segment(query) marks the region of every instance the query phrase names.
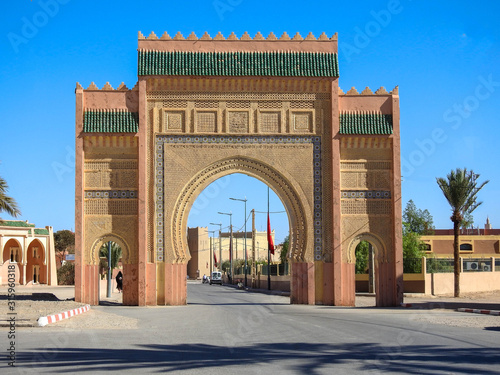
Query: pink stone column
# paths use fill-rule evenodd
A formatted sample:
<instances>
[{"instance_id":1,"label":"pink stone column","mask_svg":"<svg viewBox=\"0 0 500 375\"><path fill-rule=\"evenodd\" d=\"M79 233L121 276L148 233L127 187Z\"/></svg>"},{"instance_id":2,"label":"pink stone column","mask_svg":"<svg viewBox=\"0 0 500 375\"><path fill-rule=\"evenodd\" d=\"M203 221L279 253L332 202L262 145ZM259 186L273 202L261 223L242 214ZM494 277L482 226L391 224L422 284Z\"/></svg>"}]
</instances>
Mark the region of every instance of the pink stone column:
<instances>
[{"instance_id":1,"label":"pink stone column","mask_svg":"<svg viewBox=\"0 0 500 375\"><path fill-rule=\"evenodd\" d=\"M331 86L331 102L332 138L331 142L332 152L332 181L333 185L332 190L333 218L332 222L333 232L332 266L333 280L333 305L344 305L342 296L343 292L342 257L341 224L341 203L340 180L340 137L339 133L340 129L338 89L338 80L333 80Z\"/></svg>"},{"instance_id":2,"label":"pink stone column","mask_svg":"<svg viewBox=\"0 0 500 375\"><path fill-rule=\"evenodd\" d=\"M392 263L392 270L390 280L393 289L392 296L389 306L399 306L403 301L403 278L402 223L402 205L401 182L401 166L400 143L400 111L398 90L394 90L392 96L393 137L393 169L392 188L393 198L392 196L394 218L393 227L394 232L393 237L393 258L388 261Z\"/></svg>"},{"instance_id":3,"label":"pink stone column","mask_svg":"<svg viewBox=\"0 0 500 375\"><path fill-rule=\"evenodd\" d=\"M83 136L84 99L84 94L82 86L78 85L76 89L76 110L75 115L76 121L75 164L75 301L80 302L87 303L85 292L85 283L86 279L84 273L84 196L84 187L83 183L84 159Z\"/></svg>"},{"instance_id":4,"label":"pink stone column","mask_svg":"<svg viewBox=\"0 0 500 375\"><path fill-rule=\"evenodd\" d=\"M147 133L147 106L146 89L147 81L142 78L138 81L139 87L139 106L138 163L138 230L137 234L138 268L138 306L145 306L147 303L147 215Z\"/></svg>"}]
</instances>

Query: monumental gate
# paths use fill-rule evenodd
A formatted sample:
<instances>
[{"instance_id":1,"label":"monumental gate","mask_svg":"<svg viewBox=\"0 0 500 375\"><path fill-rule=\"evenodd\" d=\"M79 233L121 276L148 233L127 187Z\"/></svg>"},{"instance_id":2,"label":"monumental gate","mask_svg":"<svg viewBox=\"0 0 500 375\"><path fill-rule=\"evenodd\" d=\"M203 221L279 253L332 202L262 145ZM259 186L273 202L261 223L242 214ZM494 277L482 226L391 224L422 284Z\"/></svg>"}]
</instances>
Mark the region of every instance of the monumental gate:
<instances>
[{"instance_id":1,"label":"monumental gate","mask_svg":"<svg viewBox=\"0 0 500 375\"><path fill-rule=\"evenodd\" d=\"M253 38L246 33L239 38L233 33L226 38L219 33L213 38L206 33L200 39L193 33L186 38L179 33L172 38L166 33L159 39L153 32L146 38L139 32L138 51L138 82L131 90L122 83L116 90L108 82L101 90L93 83L86 89L76 86L76 301L98 305L99 249L104 242L113 241L121 245L124 277L123 303L127 305L181 305L186 303L186 268L190 256L187 244L187 219L191 207L200 192L212 182L230 173L243 173L267 183L283 201L290 222L291 303L353 306L355 295L355 248L362 239L371 242L375 255L375 285L377 306L394 306L402 302L402 259L399 106L398 88L388 92L382 87L373 93L368 87L359 94L354 87L345 93L338 86L337 35L303 38L298 33L292 38L285 33L279 39L272 33L266 38L259 33Z\"/></svg>"}]
</instances>

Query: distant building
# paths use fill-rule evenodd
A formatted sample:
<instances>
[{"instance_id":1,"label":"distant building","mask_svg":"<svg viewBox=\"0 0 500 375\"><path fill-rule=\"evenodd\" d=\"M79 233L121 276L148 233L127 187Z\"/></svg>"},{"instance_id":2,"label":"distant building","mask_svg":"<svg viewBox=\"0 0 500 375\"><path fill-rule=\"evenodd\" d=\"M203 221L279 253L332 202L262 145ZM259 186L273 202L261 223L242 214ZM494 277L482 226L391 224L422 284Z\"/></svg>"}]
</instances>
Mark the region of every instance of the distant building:
<instances>
[{"instance_id":1,"label":"distant building","mask_svg":"<svg viewBox=\"0 0 500 375\"><path fill-rule=\"evenodd\" d=\"M195 227L193 228L188 228L188 245L191 256L191 258L187 266L187 274L190 279L194 279L201 278L204 274L208 276L210 275L210 242L207 227Z\"/></svg>"},{"instance_id":2,"label":"distant building","mask_svg":"<svg viewBox=\"0 0 500 375\"><path fill-rule=\"evenodd\" d=\"M207 227L196 227L194 228L188 228L188 243L191 259L188 263L188 274L190 279L197 278L201 278L204 274L208 276L211 269L219 269L221 264L220 259L223 262L229 260L229 252L230 232L221 232L221 242L219 248L219 237L212 237L211 243ZM267 232L255 231L255 261L267 260ZM233 260L241 259L245 259L245 237L244 232L233 232ZM253 259L253 243L252 232L247 232L247 245L248 259ZM275 254L271 256L271 263L280 262L280 252L282 247L275 244ZM218 264L216 268L213 256L214 250ZM272 234L273 241L275 241L275 233L273 229ZM212 244L212 252L210 252L210 244Z\"/></svg>"},{"instance_id":3,"label":"distant building","mask_svg":"<svg viewBox=\"0 0 500 375\"><path fill-rule=\"evenodd\" d=\"M36 283L52 285L57 285L57 278L54 243L53 231L52 227L48 226L44 228L35 228L35 224L28 223L28 221L0 221L0 248L2 252L2 256L0 262L0 284L7 284L8 278L8 265L15 265L16 283L24 285L31 283Z\"/></svg>"},{"instance_id":4,"label":"distant building","mask_svg":"<svg viewBox=\"0 0 500 375\"><path fill-rule=\"evenodd\" d=\"M488 218L484 229L477 228L471 229L462 229L459 236L460 256L466 258L479 258L500 257L500 229L492 229ZM420 238L427 246L427 251L429 255L442 258L447 257L453 257L454 250L453 249L454 236L453 229L436 229L433 235L425 235Z\"/></svg>"}]
</instances>

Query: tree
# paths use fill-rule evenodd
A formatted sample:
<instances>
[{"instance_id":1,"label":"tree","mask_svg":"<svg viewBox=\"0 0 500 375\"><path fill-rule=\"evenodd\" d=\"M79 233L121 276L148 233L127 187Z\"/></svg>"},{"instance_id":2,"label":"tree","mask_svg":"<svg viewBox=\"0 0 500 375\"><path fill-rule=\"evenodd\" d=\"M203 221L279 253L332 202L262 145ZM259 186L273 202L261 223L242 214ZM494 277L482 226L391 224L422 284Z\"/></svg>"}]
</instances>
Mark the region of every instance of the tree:
<instances>
[{"instance_id":1,"label":"tree","mask_svg":"<svg viewBox=\"0 0 500 375\"><path fill-rule=\"evenodd\" d=\"M66 230L61 230L54 233L54 241L55 253L56 257L61 264L67 251L69 253L74 253L75 237L74 231Z\"/></svg>"},{"instance_id":2,"label":"tree","mask_svg":"<svg viewBox=\"0 0 500 375\"><path fill-rule=\"evenodd\" d=\"M355 266L355 273L358 274L364 274L368 273L368 269L369 251L370 244L366 241L361 241L357 246L355 250L356 263Z\"/></svg>"},{"instance_id":3,"label":"tree","mask_svg":"<svg viewBox=\"0 0 500 375\"><path fill-rule=\"evenodd\" d=\"M421 258L425 255L426 245L420 238L421 235L432 234L434 229L432 216L427 209L424 210L418 209L413 201L409 200L403 214L403 273L417 273L421 272Z\"/></svg>"},{"instance_id":4,"label":"tree","mask_svg":"<svg viewBox=\"0 0 500 375\"><path fill-rule=\"evenodd\" d=\"M16 201L11 197L7 195L8 189L8 184L4 179L0 177L0 213L5 212L9 215L15 217L21 215L21 211L19 209Z\"/></svg>"},{"instance_id":5,"label":"tree","mask_svg":"<svg viewBox=\"0 0 500 375\"><path fill-rule=\"evenodd\" d=\"M426 245L420 238L420 234L410 230L410 226L407 222L403 222L403 273L420 273L422 270L422 257L425 255Z\"/></svg>"},{"instance_id":6,"label":"tree","mask_svg":"<svg viewBox=\"0 0 500 375\"><path fill-rule=\"evenodd\" d=\"M477 202L477 193L490 181L488 180L478 186L478 179L480 175L475 173L471 170L457 168L449 173L446 178L437 178L437 183L451 207L452 213L450 218L453 223L454 228L454 297L460 297L460 277L459 244L459 235L460 225L467 214L471 214L482 202Z\"/></svg>"},{"instance_id":7,"label":"tree","mask_svg":"<svg viewBox=\"0 0 500 375\"><path fill-rule=\"evenodd\" d=\"M464 216L461 223L460 222L460 226L462 229L466 229L473 226L474 222L474 220L473 216L470 212L466 212L464 215Z\"/></svg>"},{"instance_id":8,"label":"tree","mask_svg":"<svg viewBox=\"0 0 500 375\"><path fill-rule=\"evenodd\" d=\"M75 266L73 262L67 262L57 270L57 273L58 285L74 285L75 283L74 278L75 280Z\"/></svg>"},{"instance_id":9,"label":"tree","mask_svg":"<svg viewBox=\"0 0 500 375\"><path fill-rule=\"evenodd\" d=\"M118 267L118 263L122 256L122 250L120 246L116 243L115 242L111 242L111 270ZM108 243L104 243L100 249L99 253L99 257L102 258L108 259Z\"/></svg>"},{"instance_id":10,"label":"tree","mask_svg":"<svg viewBox=\"0 0 500 375\"><path fill-rule=\"evenodd\" d=\"M415 204L412 200L409 200L405 209L403 213L403 222L408 225L407 231L420 234L420 235L433 234L434 229L432 216L427 209L423 210L417 208Z\"/></svg>"},{"instance_id":11,"label":"tree","mask_svg":"<svg viewBox=\"0 0 500 375\"><path fill-rule=\"evenodd\" d=\"M282 245L282 247L280 255L280 260L281 264L284 264L288 262L288 258L289 240L289 236L286 236Z\"/></svg>"}]
</instances>

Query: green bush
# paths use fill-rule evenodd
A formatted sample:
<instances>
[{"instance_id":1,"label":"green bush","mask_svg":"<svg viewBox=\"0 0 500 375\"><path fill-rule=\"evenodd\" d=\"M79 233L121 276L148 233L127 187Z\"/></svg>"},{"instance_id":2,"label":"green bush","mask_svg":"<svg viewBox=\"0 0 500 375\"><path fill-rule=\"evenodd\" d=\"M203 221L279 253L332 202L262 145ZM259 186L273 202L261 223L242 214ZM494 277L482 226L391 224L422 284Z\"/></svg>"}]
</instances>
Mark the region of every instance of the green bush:
<instances>
[{"instance_id":1,"label":"green bush","mask_svg":"<svg viewBox=\"0 0 500 375\"><path fill-rule=\"evenodd\" d=\"M75 283L75 268L74 263L68 262L66 262L63 266L58 269L57 272L58 285L74 285Z\"/></svg>"}]
</instances>

